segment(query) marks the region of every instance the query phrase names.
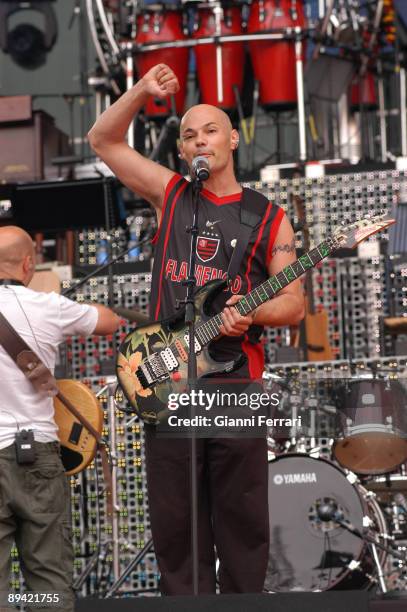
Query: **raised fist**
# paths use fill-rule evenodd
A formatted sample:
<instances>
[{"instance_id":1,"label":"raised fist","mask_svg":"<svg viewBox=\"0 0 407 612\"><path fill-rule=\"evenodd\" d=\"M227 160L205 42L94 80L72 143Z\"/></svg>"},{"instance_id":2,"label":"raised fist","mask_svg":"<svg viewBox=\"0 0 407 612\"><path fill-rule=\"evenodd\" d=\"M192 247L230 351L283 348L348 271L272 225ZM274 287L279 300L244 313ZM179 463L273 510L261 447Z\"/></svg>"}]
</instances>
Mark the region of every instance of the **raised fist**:
<instances>
[{"instance_id":1,"label":"raised fist","mask_svg":"<svg viewBox=\"0 0 407 612\"><path fill-rule=\"evenodd\" d=\"M149 70L141 79L147 92L153 96L162 99L170 95L176 94L180 89L178 80L174 72L166 64L158 64Z\"/></svg>"}]
</instances>

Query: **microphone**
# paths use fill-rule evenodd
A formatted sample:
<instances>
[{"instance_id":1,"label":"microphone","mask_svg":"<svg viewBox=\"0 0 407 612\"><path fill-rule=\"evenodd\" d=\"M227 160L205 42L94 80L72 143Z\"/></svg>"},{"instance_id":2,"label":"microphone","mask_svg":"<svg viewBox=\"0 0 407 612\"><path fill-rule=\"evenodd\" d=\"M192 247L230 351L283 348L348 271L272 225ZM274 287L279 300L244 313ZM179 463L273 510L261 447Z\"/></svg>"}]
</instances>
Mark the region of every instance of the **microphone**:
<instances>
[{"instance_id":1,"label":"microphone","mask_svg":"<svg viewBox=\"0 0 407 612\"><path fill-rule=\"evenodd\" d=\"M332 521L358 536L363 538L359 531L355 527L348 519L345 519L344 513L339 509L337 504L334 499L327 499L317 504L317 514L319 519L323 522L328 522Z\"/></svg>"},{"instance_id":2,"label":"microphone","mask_svg":"<svg viewBox=\"0 0 407 612\"><path fill-rule=\"evenodd\" d=\"M204 156L196 156L192 161L191 170L192 168L192 176L194 179L202 182L207 180L210 176L210 172L208 159Z\"/></svg>"},{"instance_id":3,"label":"microphone","mask_svg":"<svg viewBox=\"0 0 407 612\"><path fill-rule=\"evenodd\" d=\"M336 503L332 500L328 500L317 505L317 513L320 520L324 522L335 521L338 519L341 520L343 519L343 514L339 511Z\"/></svg>"}]
</instances>

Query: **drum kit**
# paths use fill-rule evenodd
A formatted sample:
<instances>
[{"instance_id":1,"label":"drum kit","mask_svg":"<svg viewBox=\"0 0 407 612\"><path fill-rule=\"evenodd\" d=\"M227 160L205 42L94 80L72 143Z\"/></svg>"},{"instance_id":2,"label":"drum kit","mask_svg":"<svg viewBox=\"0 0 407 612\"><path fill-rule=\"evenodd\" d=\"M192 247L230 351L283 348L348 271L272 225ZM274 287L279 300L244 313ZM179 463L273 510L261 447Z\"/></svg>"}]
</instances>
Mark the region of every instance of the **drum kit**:
<instances>
[{"instance_id":1,"label":"drum kit","mask_svg":"<svg viewBox=\"0 0 407 612\"><path fill-rule=\"evenodd\" d=\"M320 591L332 589L374 589L384 593L402 587L407 567L407 390L405 379L395 380L393 376L370 371L365 377L301 382L271 373L265 374L265 387L269 390L280 386L281 401L274 416L300 420L300 425L287 431L270 429L268 433L270 542L269 562L265 587L269 592L292 591Z\"/></svg>"},{"instance_id":2,"label":"drum kit","mask_svg":"<svg viewBox=\"0 0 407 612\"><path fill-rule=\"evenodd\" d=\"M146 112L148 117L155 118L173 113L183 114L187 95L187 81L189 62L189 48L193 46L201 102L218 106L227 111L235 110L243 90L245 77L246 41L255 79L259 83L259 103L269 110L287 110L297 107L297 82L296 63L299 59L295 42L299 40L301 61L304 53L305 45L303 41L306 24L303 0L209 0L205 2L198 0L182 0L181 4L153 3L136 3L136 26L134 33L135 64L140 77L159 62L171 65L180 82L180 90L173 100L165 104L154 101L147 103Z\"/></svg>"}]
</instances>

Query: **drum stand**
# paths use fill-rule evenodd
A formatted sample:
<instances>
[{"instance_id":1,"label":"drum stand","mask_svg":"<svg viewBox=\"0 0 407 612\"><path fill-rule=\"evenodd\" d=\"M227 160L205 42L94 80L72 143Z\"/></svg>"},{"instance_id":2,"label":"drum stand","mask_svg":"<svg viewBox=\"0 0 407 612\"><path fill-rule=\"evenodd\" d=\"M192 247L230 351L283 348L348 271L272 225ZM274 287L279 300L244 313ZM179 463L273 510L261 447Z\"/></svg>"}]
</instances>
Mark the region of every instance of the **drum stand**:
<instances>
[{"instance_id":1,"label":"drum stand","mask_svg":"<svg viewBox=\"0 0 407 612\"><path fill-rule=\"evenodd\" d=\"M92 556L82 574L75 582L73 586L74 590L79 590L86 579L99 562L105 564L108 554L112 554L113 558L114 582L107 591L103 594L104 598L110 598L114 596L136 567L153 548L153 541L151 537L147 542L144 547L140 550L129 543L120 539L118 533L118 516L119 508L117 504L117 458L114 450L110 452L112 459L112 478L113 482L112 499L114 511L112 523L112 538L107 540L100 545L97 550ZM115 432L115 410L116 406L115 395L116 386L117 382L115 378L109 377L106 385L101 389L97 395L103 394L108 389L109 428L111 435L111 447L114 448L116 439ZM119 571L119 545L132 552L135 556L128 564L120 574ZM127 427L138 417L134 417L127 422L126 427ZM147 588L144 592L153 590Z\"/></svg>"},{"instance_id":2,"label":"drum stand","mask_svg":"<svg viewBox=\"0 0 407 612\"><path fill-rule=\"evenodd\" d=\"M116 410L115 393L117 385L117 381L115 376L107 376L106 383L95 395L99 397L107 392L107 403L109 438L109 443L112 472L112 502L113 512L111 520L111 537L100 543L82 573L76 580L73 585L73 589L77 591L81 588L87 578L98 564L102 562L102 568L104 568L108 555L112 556L113 577L117 581L120 575L120 567L119 550L120 546L133 552L139 552L136 548L128 542L119 538L119 516L120 508L118 504L117 471L118 462L116 452ZM103 580L103 570L100 580Z\"/></svg>"},{"instance_id":3,"label":"drum stand","mask_svg":"<svg viewBox=\"0 0 407 612\"><path fill-rule=\"evenodd\" d=\"M381 562L378 555L377 548L381 549L388 554L406 563L406 555L394 550L388 546L380 543L375 538L368 534L361 533L358 529L341 518L337 517L333 517L334 521L339 525L360 539L371 548L373 558L377 569L377 573L380 587L383 593L387 593L387 587L383 576L385 576Z\"/></svg>"},{"instance_id":4,"label":"drum stand","mask_svg":"<svg viewBox=\"0 0 407 612\"><path fill-rule=\"evenodd\" d=\"M223 7L221 3L215 0L212 4L213 4L213 11L215 22L215 36L218 41L216 45L216 69L217 91L217 97L219 105L221 106L224 98L223 91L223 67L222 46L219 40L222 33Z\"/></svg>"},{"instance_id":5,"label":"drum stand","mask_svg":"<svg viewBox=\"0 0 407 612\"><path fill-rule=\"evenodd\" d=\"M377 573L380 586L381 589L383 593L387 593L387 587L384 580L384 574L383 570L382 565L378 556L376 545L370 542L370 546L375 564L377 569Z\"/></svg>"},{"instance_id":6,"label":"drum stand","mask_svg":"<svg viewBox=\"0 0 407 612\"><path fill-rule=\"evenodd\" d=\"M105 598L110 598L114 596L117 591L123 583L131 573L136 566L144 559L145 555L151 551L153 547L153 541L151 537L145 545L142 550L140 550L136 556L125 568L122 573L119 577L105 594Z\"/></svg>"},{"instance_id":7,"label":"drum stand","mask_svg":"<svg viewBox=\"0 0 407 612\"><path fill-rule=\"evenodd\" d=\"M142 549L138 550L132 547L132 551L137 553L135 557L128 564L124 569L120 575L115 580L115 581L107 591L105 594L105 598L111 598L116 594L118 590L135 568L153 548L153 540L154 539L150 538ZM126 423L126 427L128 427L139 417L135 416ZM149 591L152 589L148 589Z\"/></svg>"},{"instance_id":8,"label":"drum stand","mask_svg":"<svg viewBox=\"0 0 407 612\"><path fill-rule=\"evenodd\" d=\"M384 579L385 575L383 569L377 550L378 548L394 558L406 563L407 559L406 554L402 553L387 545L378 542L377 539L368 533L363 533L357 529L354 525L345 519L342 512L338 508L336 503L332 501L320 505L317 510L319 519L324 522L332 521L364 542L371 549L373 558L377 571L378 580L382 593L387 593L387 587ZM348 569L356 569L357 565L353 568L349 563ZM365 521L366 517L364 517L363 526L368 526ZM365 575L370 578L368 574Z\"/></svg>"},{"instance_id":9,"label":"drum stand","mask_svg":"<svg viewBox=\"0 0 407 612\"><path fill-rule=\"evenodd\" d=\"M299 156L300 162L305 162L307 159L306 124L305 113L304 79L303 70L302 50L303 46L302 41L302 35L301 28L297 27L296 26L295 31L296 36L295 41L296 71L296 85L297 89L298 111L299 148Z\"/></svg>"}]
</instances>

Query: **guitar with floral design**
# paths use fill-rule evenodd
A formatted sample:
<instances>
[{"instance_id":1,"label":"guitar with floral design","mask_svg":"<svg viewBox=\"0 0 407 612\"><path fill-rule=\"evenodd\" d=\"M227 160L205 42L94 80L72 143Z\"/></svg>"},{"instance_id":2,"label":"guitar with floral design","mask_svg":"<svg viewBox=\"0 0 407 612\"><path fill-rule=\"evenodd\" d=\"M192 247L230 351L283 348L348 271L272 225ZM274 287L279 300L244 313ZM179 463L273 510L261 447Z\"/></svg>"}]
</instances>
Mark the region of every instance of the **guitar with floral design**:
<instances>
[{"instance_id":1,"label":"guitar with floral design","mask_svg":"<svg viewBox=\"0 0 407 612\"><path fill-rule=\"evenodd\" d=\"M166 419L169 413L167 402L171 393L184 391L187 385L189 338L188 330L185 325L183 312L179 311L173 318L145 325L128 334L119 348L117 363L117 375L121 386L127 398L139 416L148 424L156 424ZM337 229L333 235L251 291L234 306L241 315L245 315L272 298L283 288L304 274L338 248L353 248L361 241L393 224L394 220L382 214L372 218L368 217ZM212 375L231 372L241 366L244 360L243 355L229 362L218 362L211 357L208 350L210 343L219 337L222 320L220 313L212 317L208 314L214 298L226 287L226 280L213 280L198 290L195 297L196 321L196 334L195 351L197 355L198 379Z\"/></svg>"}]
</instances>

